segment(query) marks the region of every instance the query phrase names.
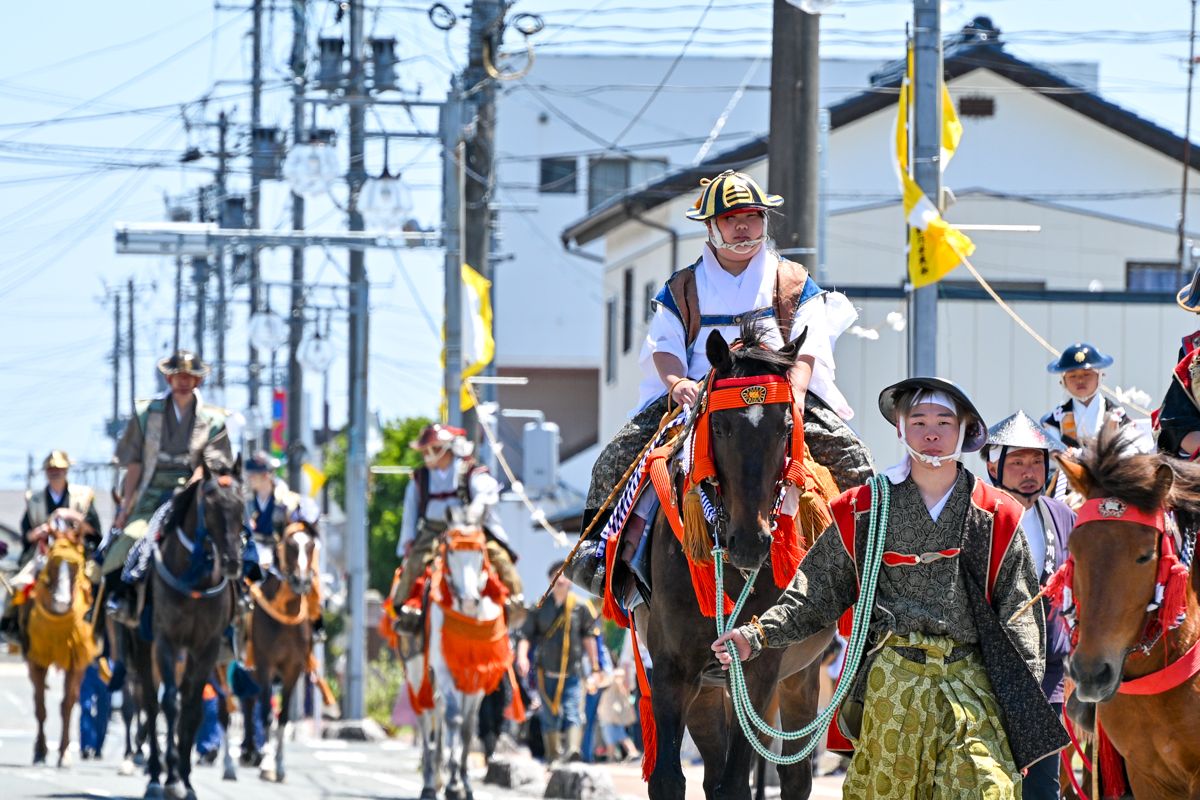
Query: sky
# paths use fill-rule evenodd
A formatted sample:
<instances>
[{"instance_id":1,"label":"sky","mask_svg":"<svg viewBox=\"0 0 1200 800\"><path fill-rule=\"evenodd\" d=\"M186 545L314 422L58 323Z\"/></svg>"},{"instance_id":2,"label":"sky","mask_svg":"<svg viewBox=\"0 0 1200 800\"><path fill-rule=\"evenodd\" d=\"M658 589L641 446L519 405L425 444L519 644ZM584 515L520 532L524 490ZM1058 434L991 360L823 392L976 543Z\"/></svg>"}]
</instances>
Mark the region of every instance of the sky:
<instances>
[{"instance_id":1,"label":"sky","mask_svg":"<svg viewBox=\"0 0 1200 800\"><path fill-rule=\"evenodd\" d=\"M191 146L210 154L217 147L214 120L223 109L236 124L231 139L237 153L247 152L251 17L245 2L126 0L119 4L17 4L5 9L9 37L0 53L0 409L0 487L23 486L29 455L39 462L50 449L66 449L79 462L107 462L113 449L104 425L112 410L112 290L134 280L136 391L140 398L155 392L155 361L169 351L173 336L174 262L165 258L114 254L114 223L164 220L165 198L182 197L212 180L213 158L181 164L178 157ZM1138 4L1106 0L950 0L944 4L943 30L954 31L977 15L990 15L1013 53L1032 60L1098 62L1102 95L1178 133L1184 132L1189 1L1159 0ZM536 53L640 53L742 56L770 53L770 0L599 0L518 0L509 14L539 14L546 27L530 39ZM371 254L371 374L369 406L384 418L433 413L438 401L442 280L439 250ZM465 59L467 24L462 1L447 4L461 19L447 34L430 24L427 3L388 0L366 3L368 34L398 38L399 71L407 96L438 101ZM822 19L822 57L900 58L912 3L901 0L839 0ZM345 350L346 254L315 249L308 252L309 300L339 353ZM415 196L414 216L426 227L437 227L440 214L440 154L435 142L409 140L390 144L389 167L401 169ZM265 23L264 123L290 127L287 70L292 26L289 3L279 1ZM246 288L233 288L227 341L228 387L217 400L236 413L246 408ZM371 129L436 131L436 113L379 107L367 117ZM262 257L271 308L286 308L290 259L283 251ZM308 227L331 231L343 226L344 187L334 187L329 198L309 203ZM318 35L344 35L334 2L309 1L310 51ZM262 225L289 228L290 212L283 183L265 183ZM346 361L339 355L328 372L332 422L339 426L345 417ZM316 124L344 132L344 113L319 106ZM249 187L246 158L236 158L229 182L234 193ZM367 172L383 170L383 143L370 141ZM129 410L129 374L123 362L118 395L122 414ZM306 386L319 403L323 380L311 375ZM192 321L184 319L181 342L193 342ZM505 41L520 51L520 36L510 29Z\"/></svg>"}]
</instances>

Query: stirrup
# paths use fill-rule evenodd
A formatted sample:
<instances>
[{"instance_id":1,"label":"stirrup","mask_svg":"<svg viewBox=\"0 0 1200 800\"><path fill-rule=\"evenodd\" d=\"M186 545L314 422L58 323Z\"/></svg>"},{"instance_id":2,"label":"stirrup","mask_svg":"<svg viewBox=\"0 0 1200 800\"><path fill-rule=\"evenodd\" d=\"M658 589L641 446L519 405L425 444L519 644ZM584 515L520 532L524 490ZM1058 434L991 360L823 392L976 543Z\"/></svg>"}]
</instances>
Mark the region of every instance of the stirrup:
<instances>
[{"instance_id":1,"label":"stirrup","mask_svg":"<svg viewBox=\"0 0 1200 800\"><path fill-rule=\"evenodd\" d=\"M563 574L577 586L596 597L603 597L607 580L607 569L604 542L599 539L589 539L579 545L574 554L564 567Z\"/></svg>"}]
</instances>

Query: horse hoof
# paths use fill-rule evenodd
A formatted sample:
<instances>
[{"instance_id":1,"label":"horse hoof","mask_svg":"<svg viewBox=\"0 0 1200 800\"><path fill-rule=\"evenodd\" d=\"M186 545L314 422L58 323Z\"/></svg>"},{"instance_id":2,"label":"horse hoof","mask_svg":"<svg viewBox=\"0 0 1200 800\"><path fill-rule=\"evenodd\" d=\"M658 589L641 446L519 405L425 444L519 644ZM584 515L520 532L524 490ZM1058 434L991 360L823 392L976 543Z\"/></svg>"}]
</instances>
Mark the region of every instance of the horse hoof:
<instances>
[{"instance_id":1,"label":"horse hoof","mask_svg":"<svg viewBox=\"0 0 1200 800\"><path fill-rule=\"evenodd\" d=\"M134 774L135 770L135 763L132 758L126 757L121 763L118 768L118 774L122 776L130 776Z\"/></svg>"},{"instance_id":2,"label":"horse hoof","mask_svg":"<svg viewBox=\"0 0 1200 800\"><path fill-rule=\"evenodd\" d=\"M175 783L166 785L166 796L175 800L186 800L188 792L188 788L182 783Z\"/></svg>"},{"instance_id":3,"label":"horse hoof","mask_svg":"<svg viewBox=\"0 0 1200 800\"><path fill-rule=\"evenodd\" d=\"M436 800L437 794L436 789L432 788L423 788L419 800Z\"/></svg>"},{"instance_id":4,"label":"horse hoof","mask_svg":"<svg viewBox=\"0 0 1200 800\"><path fill-rule=\"evenodd\" d=\"M231 765L227 765L224 770L222 779L226 781L237 781L237 773L235 768Z\"/></svg>"},{"instance_id":5,"label":"horse hoof","mask_svg":"<svg viewBox=\"0 0 1200 800\"><path fill-rule=\"evenodd\" d=\"M70 767L72 764L72 758L70 752L63 752L59 754L57 767L61 769Z\"/></svg>"},{"instance_id":6,"label":"horse hoof","mask_svg":"<svg viewBox=\"0 0 1200 800\"><path fill-rule=\"evenodd\" d=\"M150 783L147 788L144 795L144 800L162 800L163 796L163 789L161 785L157 783Z\"/></svg>"},{"instance_id":7,"label":"horse hoof","mask_svg":"<svg viewBox=\"0 0 1200 800\"><path fill-rule=\"evenodd\" d=\"M145 765L145 758L144 753L138 752L133 755L132 760L133 764L140 767Z\"/></svg>"},{"instance_id":8,"label":"horse hoof","mask_svg":"<svg viewBox=\"0 0 1200 800\"><path fill-rule=\"evenodd\" d=\"M192 788L188 788L186 794L186 800L197 800L197 796L195 792Z\"/></svg>"},{"instance_id":9,"label":"horse hoof","mask_svg":"<svg viewBox=\"0 0 1200 800\"><path fill-rule=\"evenodd\" d=\"M261 780L269 782L275 782L277 779L277 774L273 768L264 767L260 769L259 776Z\"/></svg>"}]
</instances>

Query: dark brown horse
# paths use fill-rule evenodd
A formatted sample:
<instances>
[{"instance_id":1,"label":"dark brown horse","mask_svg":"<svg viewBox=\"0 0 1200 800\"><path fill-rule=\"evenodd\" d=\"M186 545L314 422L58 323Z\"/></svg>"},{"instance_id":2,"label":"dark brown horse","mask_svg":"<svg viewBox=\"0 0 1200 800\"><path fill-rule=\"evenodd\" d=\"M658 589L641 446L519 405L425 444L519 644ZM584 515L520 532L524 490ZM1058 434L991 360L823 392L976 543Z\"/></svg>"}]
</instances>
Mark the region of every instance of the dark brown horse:
<instances>
[{"instance_id":1,"label":"dark brown horse","mask_svg":"<svg viewBox=\"0 0 1200 800\"><path fill-rule=\"evenodd\" d=\"M312 609L310 605L310 593L320 580L318 564L319 542L315 528L306 523L299 522L291 524L277 541L272 565L260 587L254 587L251 591L254 602L249 635L253 656L255 680L260 688L260 695L256 704L243 708L243 714L248 721L257 710L267 742L264 754L252 753L253 763L260 763L260 777L265 780L282 782L285 777L284 736L290 713L292 694L300 678L307 673L313 642ZM274 716L271 703L273 680L280 679L282 687L278 718L277 740L272 743L270 737ZM253 747L253 735L247 739Z\"/></svg>"},{"instance_id":2,"label":"dark brown horse","mask_svg":"<svg viewBox=\"0 0 1200 800\"><path fill-rule=\"evenodd\" d=\"M1187 655L1200 639L1200 621L1195 570L1188 576L1177 567L1177 587L1167 579L1166 597L1156 597L1156 587L1174 558L1174 530L1157 522L1157 513L1166 507L1189 517L1200 510L1200 466L1163 456L1136 454L1129 433L1106 428L1078 459L1058 458L1076 490L1095 505L1093 515L1086 504L1068 545L1074 564L1073 593L1078 615L1078 639L1068 666L1079 700L1096 704L1096 719L1125 761L1132 792L1140 800L1160 798L1200 798L1200 676L1192 669L1183 669L1180 681L1165 680L1167 665L1187 665ZM1173 591L1186 593L1185 615L1177 628L1171 619L1164 630L1158 609L1169 605Z\"/></svg>"},{"instance_id":3,"label":"dark brown horse","mask_svg":"<svg viewBox=\"0 0 1200 800\"><path fill-rule=\"evenodd\" d=\"M639 631L645 631L646 645L653 659L652 698L657 735L656 766L649 779L649 796L655 800L683 800L686 783L679 763L685 723L704 761L704 791L708 799L750 800L749 773L754 760L751 746L729 710L725 684L708 644L717 636L714 621L699 611L683 549L663 517L658 515L651 545L652 600L635 611ZM718 535L728 554L725 591L733 599L743 590L745 575L767 564L772 541L770 522L791 437L791 408L785 403L770 403L712 413L712 453L721 487L725 515ZM833 634L831 629L786 650L767 650L745 666L745 678L753 707L764 711L777 689L783 728L797 729L814 718L819 690L819 659ZM714 377L785 376L796 360L803 336L777 352L761 347L757 330L745 325L740 349L732 351L717 331L708 338L707 351ZM738 623L767 611L781 596L768 567L761 570ZM802 763L779 768L782 797L807 798L811 790L811 766L806 758ZM797 753L803 742L784 742L783 754Z\"/></svg>"},{"instance_id":4,"label":"dark brown horse","mask_svg":"<svg viewBox=\"0 0 1200 800\"><path fill-rule=\"evenodd\" d=\"M151 573L147 578L147 602L152 605L152 645L134 635L134 666L144 689L142 699L147 716L149 749L147 799L164 796L160 778L163 765L157 733L159 702L156 690L161 681L161 705L166 721L166 792L175 799L196 798L190 782L192 748L202 715L204 685L212 674L219 654L222 637L233 616L236 600L234 582L240 575L244 502L238 476L242 470L238 464L212 473L207 466L174 499L152 559ZM181 682L177 682L177 664L186 655Z\"/></svg>"}]
</instances>

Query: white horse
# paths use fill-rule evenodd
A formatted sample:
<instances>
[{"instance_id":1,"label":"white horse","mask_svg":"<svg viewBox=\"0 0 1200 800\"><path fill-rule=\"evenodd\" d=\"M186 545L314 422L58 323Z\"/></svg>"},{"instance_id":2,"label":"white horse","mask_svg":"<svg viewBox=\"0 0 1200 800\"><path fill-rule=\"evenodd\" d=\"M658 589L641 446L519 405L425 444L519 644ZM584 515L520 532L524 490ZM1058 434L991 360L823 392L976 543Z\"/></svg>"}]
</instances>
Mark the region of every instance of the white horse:
<instances>
[{"instance_id":1,"label":"white horse","mask_svg":"<svg viewBox=\"0 0 1200 800\"><path fill-rule=\"evenodd\" d=\"M505 669L511 665L512 654L502 616L503 606L485 594L491 574L487 566L484 534L479 526L456 524L443 537L429 573L430 585L426 627L428 648L410 647L405 660L405 675L412 697L424 697L426 708L418 708L418 728L421 734L423 787L420 800L436 800L438 789L444 785L446 800L472 800L473 795L466 766L483 696L495 686L485 675L494 675L506 651ZM473 654L464 653L452 633L463 626L494 629L504 642L494 639L490 653L479 654L480 660L464 671L464 661L470 661ZM447 659L447 652L456 652L455 658Z\"/></svg>"}]
</instances>

